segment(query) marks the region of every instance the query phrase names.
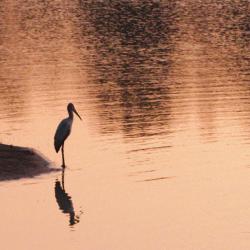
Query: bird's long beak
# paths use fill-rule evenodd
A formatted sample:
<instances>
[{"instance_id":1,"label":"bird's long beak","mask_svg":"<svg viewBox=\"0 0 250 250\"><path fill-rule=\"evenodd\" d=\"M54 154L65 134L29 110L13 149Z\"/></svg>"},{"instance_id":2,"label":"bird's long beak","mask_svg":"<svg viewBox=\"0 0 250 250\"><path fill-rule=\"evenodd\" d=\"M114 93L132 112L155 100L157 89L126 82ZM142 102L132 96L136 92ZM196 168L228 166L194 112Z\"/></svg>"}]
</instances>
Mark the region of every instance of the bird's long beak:
<instances>
[{"instance_id":1,"label":"bird's long beak","mask_svg":"<svg viewBox=\"0 0 250 250\"><path fill-rule=\"evenodd\" d=\"M81 121L82 119L80 115L79 115L75 108L74 108L73 112L78 116Z\"/></svg>"}]
</instances>

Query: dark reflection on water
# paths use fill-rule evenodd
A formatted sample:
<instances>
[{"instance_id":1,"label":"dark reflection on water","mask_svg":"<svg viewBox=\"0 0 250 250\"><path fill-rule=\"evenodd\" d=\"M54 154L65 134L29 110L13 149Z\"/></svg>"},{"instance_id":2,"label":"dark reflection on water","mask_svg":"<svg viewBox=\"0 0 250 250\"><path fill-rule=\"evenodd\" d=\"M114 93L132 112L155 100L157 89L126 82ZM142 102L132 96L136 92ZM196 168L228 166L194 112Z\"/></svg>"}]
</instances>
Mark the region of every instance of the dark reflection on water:
<instances>
[{"instance_id":1,"label":"dark reflection on water","mask_svg":"<svg viewBox=\"0 0 250 250\"><path fill-rule=\"evenodd\" d=\"M133 1L109 2L80 1L82 12L82 41L88 45L89 57L88 75L92 81L89 85L91 94L96 96L98 114L103 134L121 130L126 137L138 137L153 136L174 131L173 120L178 116L178 120L186 121L184 113L195 112L188 108L194 104L200 120L201 134L215 141L216 124L219 110L227 107L227 112L234 112L234 106L237 101L243 109L248 109L245 102L245 85L249 78L249 31L247 6L246 1L219 3L215 1L163 1L159 2L151 1ZM232 96L234 101L228 100L222 96ZM238 90L236 85L241 86Z\"/></svg>"},{"instance_id":2,"label":"dark reflection on water","mask_svg":"<svg viewBox=\"0 0 250 250\"><path fill-rule=\"evenodd\" d=\"M103 2L87 1L82 1L81 5L86 24L83 27L82 33L89 46L90 52L92 56L92 66L95 68L90 69L94 83L97 97L101 103L98 112L104 123L102 132L112 132L120 122L124 135L135 136L155 135L155 133L149 129L157 123L159 134L164 127L168 126L170 110L168 103L169 98L168 93L168 88L165 84L168 80L168 74L172 63L171 54L175 46L173 38L177 28L175 22L177 16L174 2L170 1L166 4L160 2L150 1L137 2L127 1L112 2L112 1Z\"/></svg>"},{"instance_id":3,"label":"dark reflection on water","mask_svg":"<svg viewBox=\"0 0 250 250\"><path fill-rule=\"evenodd\" d=\"M249 62L250 34L249 30L250 12L249 1L242 0L244 1L232 1L226 2L208 1L200 2L198 5L194 3L190 2L190 5L185 6L182 10L185 22L184 26L192 39L197 43L202 43L206 48L206 53L211 54L212 59L224 64L225 69L230 74L232 70L241 76L249 72ZM192 24L189 28L186 26Z\"/></svg>"},{"instance_id":4,"label":"dark reflection on water","mask_svg":"<svg viewBox=\"0 0 250 250\"><path fill-rule=\"evenodd\" d=\"M67 193L65 189L65 185L64 176L65 170L62 170L62 178L61 182L58 180L56 180L55 185L55 197L60 210L64 213L69 215L69 225L72 226L80 222L80 216L82 212L78 215L75 214L75 212L71 196Z\"/></svg>"},{"instance_id":5,"label":"dark reflection on water","mask_svg":"<svg viewBox=\"0 0 250 250\"><path fill-rule=\"evenodd\" d=\"M149 0L147 1L141 1L137 2L129 1L108 1L104 2L88 1L81 1L81 7L84 12L83 13L88 20L91 28L90 32L95 31L94 35L99 42L107 46L101 45L103 47L110 47L111 53L117 49L111 46L113 43L118 44L125 47L129 46L140 49L153 47L162 42L165 42L167 37L176 27L172 26L176 13L175 14L176 3L173 1L168 1L168 3L158 2Z\"/></svg>"},{"instance_id":6,"label":"dark reflection on water","mask_svg":"<svg viewBox=\"0 0 250 250\"><path fill-rule=\"evenodd\" d=\"M15 118L28 116L30 106L30 96L35 96L36 106L55 106L69 100L78 99L84 109L86 94L92 104L90 114L97 117L96 127L103 133L120 133L129 138L161 135L175 132L177 125L186 121L188 115L197 116L203 134L216 140L217 117L225 115L218 112L226 107L228 112L234 112L236 102L239 107L236 112L242 111L249 117L250 109L247 100L249 96L249 1L216 1L212 0L198 1L154 1L150 0L138 1L63 1L60 5L57 1L33 0L12 2L4 1L0 2L0 92L1 116L5 117L10 114ZM244 124L249 123L245 119Z\"/></svg>"}]
</instances>

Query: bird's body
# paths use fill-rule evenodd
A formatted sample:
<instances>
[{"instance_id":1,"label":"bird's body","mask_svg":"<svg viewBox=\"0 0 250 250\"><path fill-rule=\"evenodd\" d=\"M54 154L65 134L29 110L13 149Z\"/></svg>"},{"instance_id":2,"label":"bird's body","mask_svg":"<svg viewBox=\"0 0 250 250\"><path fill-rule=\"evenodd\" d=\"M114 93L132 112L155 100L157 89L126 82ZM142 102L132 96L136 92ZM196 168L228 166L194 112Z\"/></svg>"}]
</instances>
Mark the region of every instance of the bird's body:
<instances>
[{"instance_id":1,"label":"bird's body","mask_svg":"<svg viewBox=\"0 0 250 250\"><path fill-rule=\"evenodd\" d=\"M73 121L73 119L67 118L66 118L62 120L58 126L54 137L54 146L57 153L60 149L62 145L69 135L70 135Z\"/></svg>"},{"instance_id":2,"label":"bird's body","mask_svg":"<svg viewBox=\"0 0 250 250\"><path fill-rule=\"evenodd\" d=\"M77 112L73 104L71 103L69 103L67 107L68 112L69 116L61 121L58 126L54 137L54 146L57 153L60 149L62 146L62 157L63 165L61 166L65 167L64 154L64 142L67 138L70 135L73 121L73 112L81 119L80 115Z\"/></svg>"}]
</instances>

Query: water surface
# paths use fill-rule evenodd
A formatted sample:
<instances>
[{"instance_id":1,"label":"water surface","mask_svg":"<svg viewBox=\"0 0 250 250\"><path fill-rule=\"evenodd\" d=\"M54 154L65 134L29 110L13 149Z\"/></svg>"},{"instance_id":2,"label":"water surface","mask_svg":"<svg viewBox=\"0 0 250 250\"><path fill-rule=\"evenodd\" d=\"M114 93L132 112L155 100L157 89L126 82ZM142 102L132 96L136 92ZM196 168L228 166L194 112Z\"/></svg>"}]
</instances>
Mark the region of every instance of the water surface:
<instances>
[{"instance_id":1,"label":"water surface","mask_svg":"<svg viewBox=\"0 0 250 250\"><path fill-rule=\"evenodd\" d=\"M11 1L3 0L0 4L0 91L1 143L34 147L50 158L59 169L62 155L54 153L53 138L58 122L67 115L66 106L68 102L73 102L84 121L75 118L72 133L65 145L67 167L64 173L56 173L35 178L0 183L2 205L0 209L2 222L0 227L1 243L4 249L122 249L174 249L221 249L225 250L246 249L250 248L250 156L249 19L250 7L248 1L241 0L220 2L211 0L199 1L184 0L174 1L35 1Z\"/></svg>"}]
</instances>

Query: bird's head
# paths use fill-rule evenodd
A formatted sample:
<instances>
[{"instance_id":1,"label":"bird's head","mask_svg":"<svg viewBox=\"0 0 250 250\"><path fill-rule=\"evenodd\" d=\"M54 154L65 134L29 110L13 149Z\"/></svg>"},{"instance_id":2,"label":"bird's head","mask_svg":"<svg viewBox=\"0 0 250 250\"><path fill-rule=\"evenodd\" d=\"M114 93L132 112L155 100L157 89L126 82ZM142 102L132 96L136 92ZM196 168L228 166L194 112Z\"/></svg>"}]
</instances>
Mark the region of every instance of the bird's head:
<instances>
[{"instance_id":1,"label":"bird's head","mask_svg":"<svg viewBox=\"0 0 250 250\"><path fill-rule=\"evenodd\" d=\"M76 110L73 104L74 103L69 103L67 107L68 112L70 113L74 112L79 118L81 121L82 119Z\"/></svg>"}]
</instances>

